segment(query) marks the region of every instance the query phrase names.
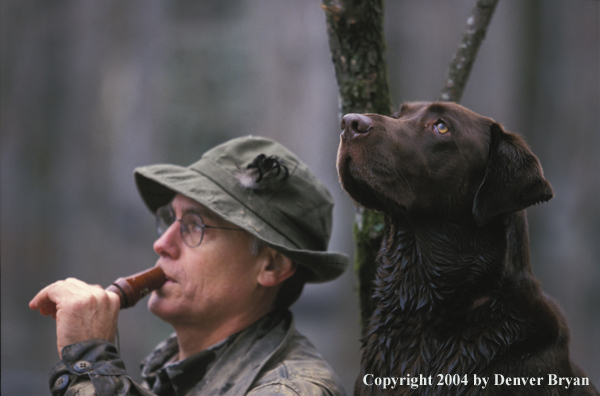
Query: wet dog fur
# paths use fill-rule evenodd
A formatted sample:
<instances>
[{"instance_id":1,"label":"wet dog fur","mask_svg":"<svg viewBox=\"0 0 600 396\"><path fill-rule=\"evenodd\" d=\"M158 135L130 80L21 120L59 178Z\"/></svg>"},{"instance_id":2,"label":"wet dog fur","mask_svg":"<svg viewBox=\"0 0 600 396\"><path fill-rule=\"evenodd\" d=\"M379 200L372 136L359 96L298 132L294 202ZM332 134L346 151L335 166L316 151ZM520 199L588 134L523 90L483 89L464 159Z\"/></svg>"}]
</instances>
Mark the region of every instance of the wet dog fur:
<instances>
[{"instance_id":1,"label":"wet dog fur","mask_svg":"<svg viewBox=\"0 0 600 396\"><path fill-rule=\"evenodd\" d=\"M554 193L545 178L538 160L518 135L507 132L497 123L455 103L405 103L394 117L371 114L348 114L343 119L337 164L341 185L357 204L385 213L385 232L377 264L374 298L375 308L362 342L361 370L355 386L355 395L598 395L593 386L550 386L548 376L585 378L585 374L570 360L568 326L558 306L543 293L531 270L525 208L549 200ZM415 388L409 386L383 387L364 385L365 376L369 383L376 377L432 376L434 385ZM492 385L495 374L511 377L542 377L541 384L520 386ZM457 374L469 384L436 386L440 374ZM491 378L486 388L473 384L474 375Z\"/></svg>"}]
</instances>

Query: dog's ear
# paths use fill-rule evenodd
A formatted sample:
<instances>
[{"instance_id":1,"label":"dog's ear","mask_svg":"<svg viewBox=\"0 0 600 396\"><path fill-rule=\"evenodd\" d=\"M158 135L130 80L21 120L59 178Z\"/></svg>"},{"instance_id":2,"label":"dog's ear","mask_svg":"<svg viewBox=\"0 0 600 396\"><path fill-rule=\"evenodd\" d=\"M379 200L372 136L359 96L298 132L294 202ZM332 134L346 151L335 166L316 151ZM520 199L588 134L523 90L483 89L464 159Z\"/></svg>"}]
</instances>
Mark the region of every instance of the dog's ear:
<instances>
[{"instance_id":1,"label":"dog's ear","mask_svg":"<svg viewBox=\"0 0 600 396\"><path fill-rule=\"evenodd\" d=\"M477 225L481 227L500 215L518 211L538 203L547 201L552 198L553 192L549 182L544 178L541 166L537 158L529 149L524 141L516 135L504 131L500 125L494 123L491 128L491 135L490 152L484 178L475 196L473 207L473 214Z\"/></svg>"}]
</instances>

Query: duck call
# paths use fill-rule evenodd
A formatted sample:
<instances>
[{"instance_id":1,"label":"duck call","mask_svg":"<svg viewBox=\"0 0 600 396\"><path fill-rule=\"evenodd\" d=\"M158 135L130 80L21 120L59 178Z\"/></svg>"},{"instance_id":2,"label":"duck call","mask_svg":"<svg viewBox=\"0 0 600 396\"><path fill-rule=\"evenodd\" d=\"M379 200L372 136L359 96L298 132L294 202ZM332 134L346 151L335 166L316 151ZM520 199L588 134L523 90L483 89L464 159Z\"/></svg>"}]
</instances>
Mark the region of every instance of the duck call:
<instances>
[{"instance_id":1,"label":"duck call","mask_svg":"<svg viewBox=\"0 0 600 396\"><path fill-rule=\"evenodd\" d=\"M132 307L141 299L153 291L161 287L167 280L163 271L160 267L154 267L149 269L139 272L127 277L117 279L109 286L105 290L113 292L120 296L121 309Z\"/></svg>"}]
</instances>

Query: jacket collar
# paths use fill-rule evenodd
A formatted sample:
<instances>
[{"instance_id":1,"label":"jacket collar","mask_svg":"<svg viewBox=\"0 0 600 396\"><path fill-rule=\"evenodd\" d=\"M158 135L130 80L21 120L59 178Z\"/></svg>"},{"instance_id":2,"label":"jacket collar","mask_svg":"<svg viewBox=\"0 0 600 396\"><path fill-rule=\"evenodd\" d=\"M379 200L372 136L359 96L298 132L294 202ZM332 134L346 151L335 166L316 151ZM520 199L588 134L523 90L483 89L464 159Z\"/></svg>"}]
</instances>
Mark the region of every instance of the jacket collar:
<instances>
[{"instance_id":1,"label":"jacket collar","mask_svg":"<svg viewBox=\"0 0 600 396\"><path fill-rule=\"evenodd\" d=\"M291 312L287 311L283 314L269 314L239 334L232 343L228 346L220 357L211 367L201 382L194 387L191 394L233 396L246 394L257 377L272 356L286 343L294 329Z\"/></svg>"},{"instance_id":2,"label":"jacket collar","mask_svg":"<svg viewBox=\"0 0 600 396\"><path fill-rule=\"evenodd\" d=\"M201 381L194 385L188 394L217 395L222 396L246 394L266 363L287 341L294 330L292 315L288 310L282 313L272 313L263 317L246 329L231 337L223 343L217 346L217 360L211 363ZM142 363L142 375L147 382L154 382L157 375L178 353L177 341L175 333L158 345L155 349Z\"/></svg>"}]
</instances>

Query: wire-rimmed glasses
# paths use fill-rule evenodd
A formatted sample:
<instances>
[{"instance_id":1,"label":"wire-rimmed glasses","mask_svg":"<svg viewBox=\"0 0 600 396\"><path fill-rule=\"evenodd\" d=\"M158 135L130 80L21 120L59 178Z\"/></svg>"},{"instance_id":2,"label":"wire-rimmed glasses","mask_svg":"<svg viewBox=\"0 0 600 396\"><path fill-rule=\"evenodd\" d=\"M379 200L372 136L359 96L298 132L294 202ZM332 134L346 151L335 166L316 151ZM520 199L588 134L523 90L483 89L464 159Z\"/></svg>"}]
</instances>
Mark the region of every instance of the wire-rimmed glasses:
<instances>
[{"instance_id":1,"label":"wire-rimmed glasses","mask_svg":"<svg viewBox=\"0 0 600 396\"><path fill-rule=\"evenodd\" d=\"M183 242L188 246L193 248L199 246L203 239L205 228L239 231L244 231L238 228L219 227L206 225L200 215L196 213L188 211L182 215L181 219L177 219L174 211L171 205L166 205L156 210L156 226L159 239L175 221L180 221L180 231Z\"/></svg>"}]
</instances>

